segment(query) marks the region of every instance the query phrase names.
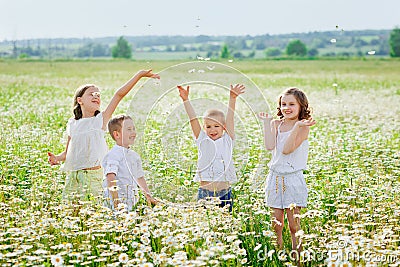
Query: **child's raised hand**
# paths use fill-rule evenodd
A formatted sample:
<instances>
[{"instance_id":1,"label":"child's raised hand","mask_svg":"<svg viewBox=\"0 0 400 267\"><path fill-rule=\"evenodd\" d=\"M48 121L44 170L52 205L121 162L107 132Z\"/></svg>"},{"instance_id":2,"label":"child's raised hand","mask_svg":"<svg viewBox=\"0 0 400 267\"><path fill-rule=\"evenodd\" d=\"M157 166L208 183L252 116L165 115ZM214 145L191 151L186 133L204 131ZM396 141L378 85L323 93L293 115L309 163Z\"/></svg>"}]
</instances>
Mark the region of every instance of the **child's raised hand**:
<instances>
[{"instance_id":1,"label":"child's raised hand","mask_svg":"<svg viewBox=\"0 0 400 267\"><path fill-rule=\"evenodd\" d=\"M149 70L142 70L138 72L138 75L141 77L153 78L160 79L160 78L159 74L155 74L151 72L153 71L151 69Z\"/></svg>"},{"instance_id":2,"label":"child's raised hand","mask_svg":"<svg viewBox=\"0 0 400 267\"><path fill-rule=\"evenodd\" d=\"M265 112L260 112L258 115L259 119L260 119L265 122L267 121L271 121L273 118L272 116Z\"/></svg>"},{"instance_id":3,"label":"child's raised hand","mask_svg":"<svg viewBox=\"0 0 400 267\"><path fill-rule=\"evenodd\" d=\"M48 155L48 162L52 165L57 165L59 164L59 160L58 162L57 158L53 153L49 152L47 153Z\"/></svg>"},{"instance_id":4,"label":"child's raised hand","mask_svg":"<svg viewBox=\"0 0 400 267\"><path fill-rule=\"evenodd\" d=\"M308 119L304 119L300 121L296 122L296 125L297 123L299 127L303 127L305 126L310 127L316 124L316 121L312 118L311 117Z\"/></svg>"},{"instance_id":5,"label":"child's raised hand","mask_svg":"<svg viewBox=\"0 0 400 267\"><path fill-rule=\"evenodd\" d=\"M235 98L239 95L244 93L245 91L245 86L242 84L237 84L233 86L233 85L230 86L231 90L230 88L230 96L231 98Z\"/></svg>"},{"instance_id":6,"label":"child's raised hand","mask_svg":"<svg viewBox=\"0 0 400 267\"><path fill-rule=\"evenodd\" d=\"M187 101L189 98L189 88L191 87L187 86L187 87L185 90L182 86L178 85L177 87L179 90L180 97L181 97L183 101Z\"/></svg>"}]
</instances>

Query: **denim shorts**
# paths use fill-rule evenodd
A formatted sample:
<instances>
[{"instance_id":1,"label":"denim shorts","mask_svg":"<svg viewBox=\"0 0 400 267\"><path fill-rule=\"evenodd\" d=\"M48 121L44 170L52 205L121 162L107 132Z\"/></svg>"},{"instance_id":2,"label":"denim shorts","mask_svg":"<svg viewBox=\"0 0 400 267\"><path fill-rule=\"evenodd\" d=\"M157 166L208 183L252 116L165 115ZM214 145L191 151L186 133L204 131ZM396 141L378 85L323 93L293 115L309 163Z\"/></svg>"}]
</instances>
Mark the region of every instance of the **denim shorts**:
<instances>
[{"instance_id":1,"label":"denim shorts","mask_svg":"<svg viewBox=\"0 0 400 267\"><path fill-rule=\"evenodd\" d=\"M233 204L232 191L231 187L227 188L229 189L225 189L218 191L211 191L206 189L200 188L198 190L198 200L202 199L206 199L212 197L217 197L221 200L221 204L220 202L219 207L223 207L227 205L229 205L229 211L232 211Z\"/></svg>"}]
</instances>

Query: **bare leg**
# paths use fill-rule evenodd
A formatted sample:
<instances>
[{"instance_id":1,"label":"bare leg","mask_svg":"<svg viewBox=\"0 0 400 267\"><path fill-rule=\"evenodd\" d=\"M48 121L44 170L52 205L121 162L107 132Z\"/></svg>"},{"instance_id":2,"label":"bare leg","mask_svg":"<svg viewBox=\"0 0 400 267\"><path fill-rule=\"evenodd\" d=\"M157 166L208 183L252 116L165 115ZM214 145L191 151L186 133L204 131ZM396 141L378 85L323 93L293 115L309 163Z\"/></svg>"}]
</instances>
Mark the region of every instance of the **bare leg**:
<instances>
[{"instance_id":1,"label":"bare leg","mask_svg":"<svg viewBox=\"0 0 400 267\"><path fill-rule=\"evenodd\" d=\"M282 233L284 225L284 211L283 209L271 208L273 209L273 213L272 216L276 219L274 220L273 221L273 227L275 232L277 236L277 242L279 249L282 249L283 247L283 238Z\"/></svg>"},{"instance_id":2,"label":"bare leg","mask_svg":"<svg viewBox=\"0 0 400 267\"><path fill-rule=\"evenodd\" d=\"M289 227L291 236L292 244L292 250L296 250L299 254L301 251L301 245L300 243L298 248L298 242L296 236L296 232L300 230L300 218L296 216L296 219L294 215L300 215L300 211L301 207L296 207L291 210L287 208L286 210Z\"/></svg>"}]
</instances>

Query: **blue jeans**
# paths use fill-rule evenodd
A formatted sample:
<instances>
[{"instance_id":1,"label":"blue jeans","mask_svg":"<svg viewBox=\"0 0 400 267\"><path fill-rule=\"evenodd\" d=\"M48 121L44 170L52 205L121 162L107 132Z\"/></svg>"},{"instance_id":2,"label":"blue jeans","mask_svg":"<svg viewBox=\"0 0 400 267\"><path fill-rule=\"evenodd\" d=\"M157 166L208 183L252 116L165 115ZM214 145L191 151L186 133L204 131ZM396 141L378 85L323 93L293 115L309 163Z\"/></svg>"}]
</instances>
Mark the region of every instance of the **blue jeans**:
<instances>
[{"instance_id":1,"label":"blue jeans","mask_svg":"<svg viewBox=\"0 0 400 267\"><path fill-rule=\"evenodd\" d=\"M217 197L219 198L221 202L219 205L219 207L223 207L227 205L229 205L229 210L231 213L233 205L232 190L230 186L228 189L224 189L219 191L211 191L206 189L200 188L198 190L198 200L203 199L205 199L211 197Z\"/></svg>"}]
</instances>

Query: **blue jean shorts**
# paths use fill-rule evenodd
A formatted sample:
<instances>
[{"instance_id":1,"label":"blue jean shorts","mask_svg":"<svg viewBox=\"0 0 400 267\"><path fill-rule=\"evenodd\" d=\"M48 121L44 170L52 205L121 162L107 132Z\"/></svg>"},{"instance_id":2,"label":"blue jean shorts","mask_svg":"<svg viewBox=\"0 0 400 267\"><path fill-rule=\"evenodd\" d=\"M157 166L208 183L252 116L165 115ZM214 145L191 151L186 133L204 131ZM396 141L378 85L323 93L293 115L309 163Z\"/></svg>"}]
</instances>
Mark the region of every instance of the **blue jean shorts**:
<instances>
[{"instance_id":1,"label":"blue jean shorts","mask_svg":"<svg viewBox=\"0 0 400 267\"><path fill-rule=\"evenodd\" d=\"M221 200L221 204L220 202L219 207L223 207L227 205L229 205L229 211L232 211L233 204L232 191L231 187L227 188L229 189L225 189L218 191L211 191L206 189L200 188L198 190L198 200L202 199L206 199L210 197L217 197Z\"/></svg>"}]
</instances>

